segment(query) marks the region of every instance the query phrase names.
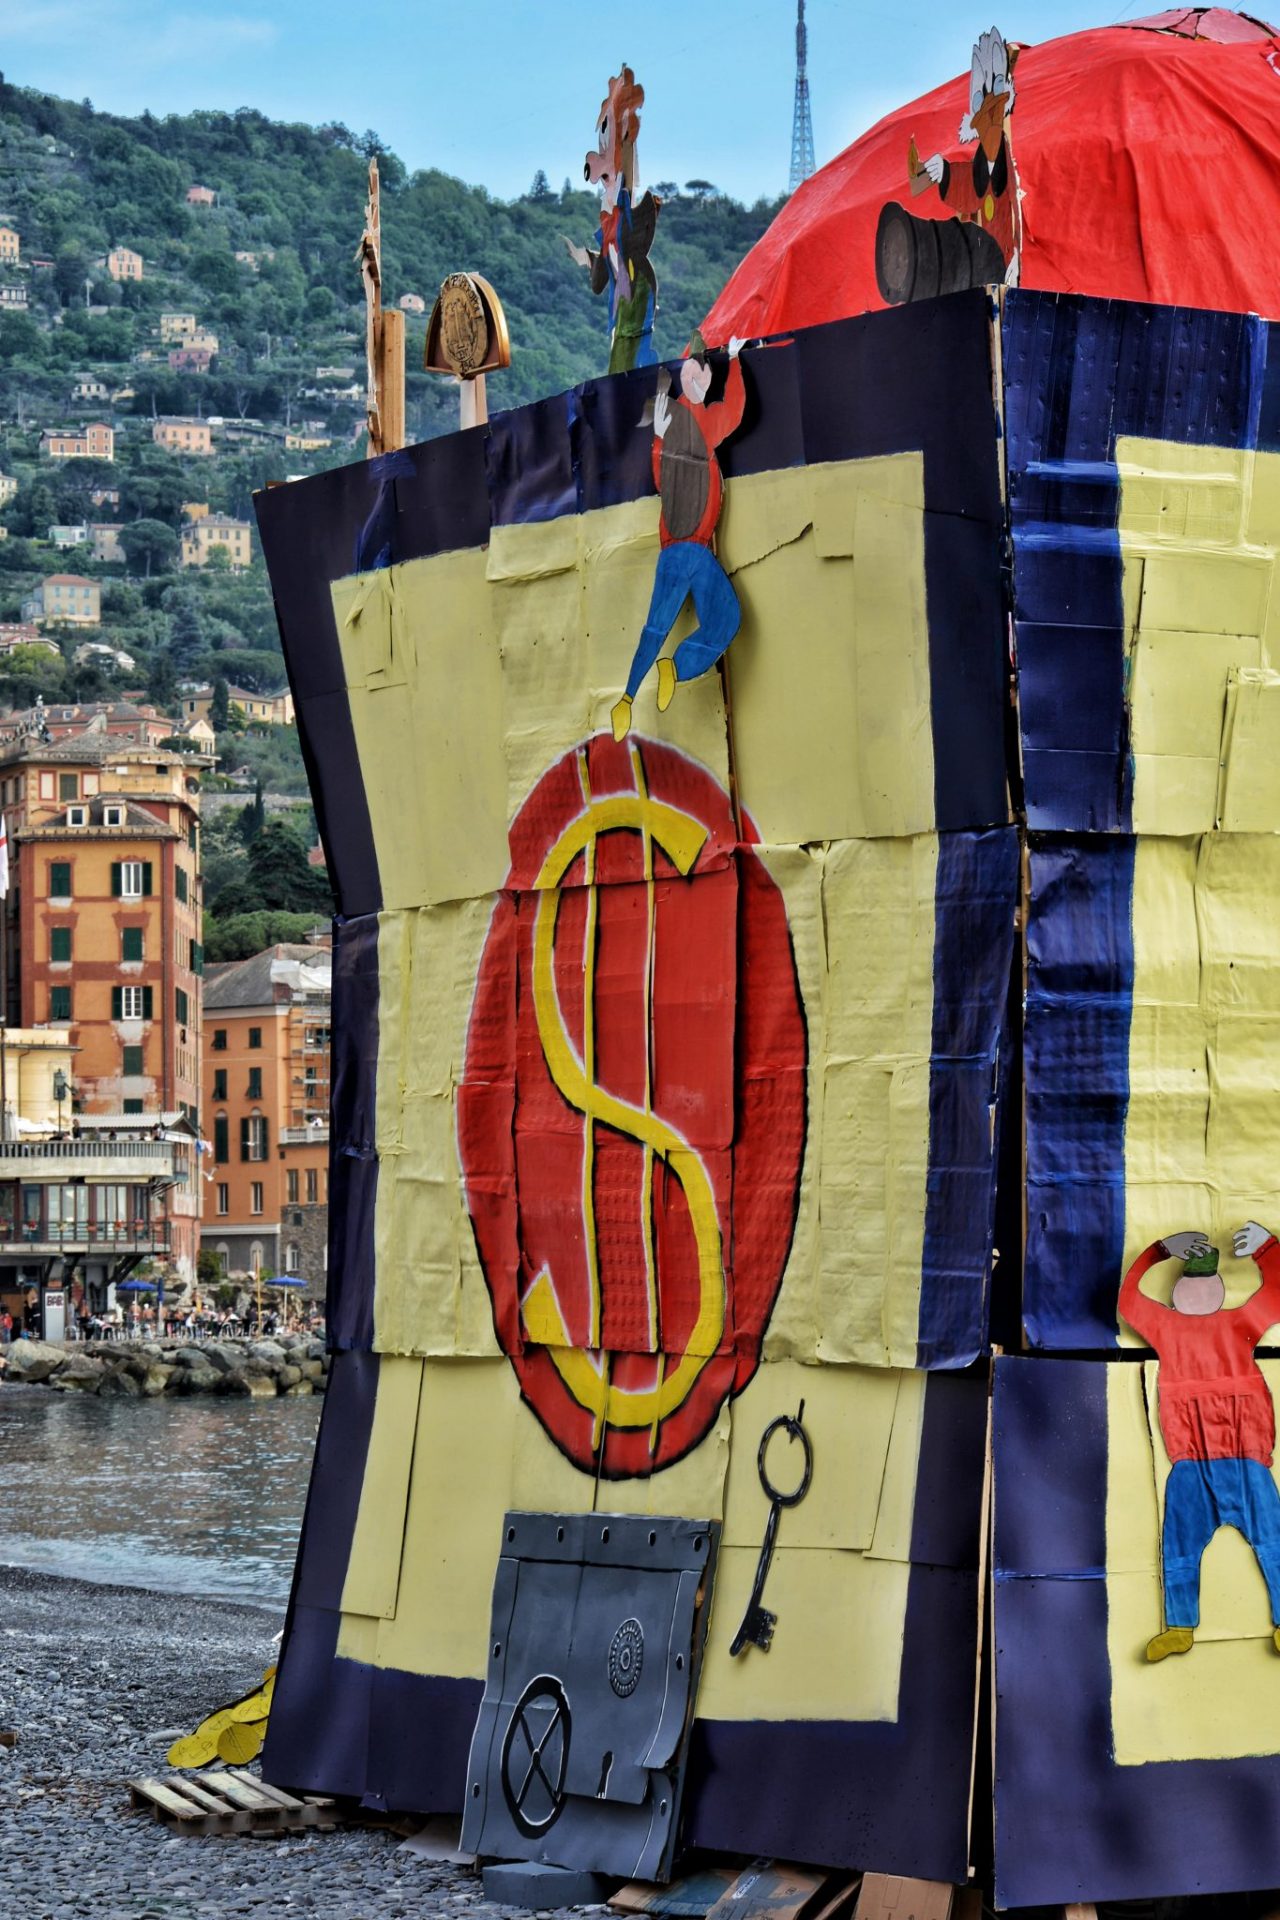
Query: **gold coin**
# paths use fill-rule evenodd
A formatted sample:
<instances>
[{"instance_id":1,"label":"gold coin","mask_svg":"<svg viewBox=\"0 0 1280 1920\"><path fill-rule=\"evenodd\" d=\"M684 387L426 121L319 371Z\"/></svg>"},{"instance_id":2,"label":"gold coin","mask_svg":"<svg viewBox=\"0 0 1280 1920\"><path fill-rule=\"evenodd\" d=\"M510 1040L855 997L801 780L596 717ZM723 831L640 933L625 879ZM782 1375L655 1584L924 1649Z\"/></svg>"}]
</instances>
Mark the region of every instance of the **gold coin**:
<instances>
[{"instance_id":1,"label":"gold coin","mask_svg":"<svg viewBox=\"0 0 1280 1920\"><path fill-rule=\"evenodd\" d=\"M250 1723L266 1719L270 1703L269 1698L262 1690L258 1690L233 1706L228 1711L228 1723Z\"/></svg>"},{"instance_id":2,"label":"gold coin","mask_svg":"<svg viewBox=\"0 0 1280 1920\"><path fill-rule=\"evenodd\" d=\"M216 1710L202 1720L195 1732L200 1736L208 1735L216 1739L217 1734L231 1721L232 1708L228 1706Z\"/></svg>"},{"instance_id":3,"label":"gold coin","mask_svg":"<svg viewBox=\"0 0 1280 1920\"><path fill-rule=\"evenodd\" d=\"M202 1767L217 1756L218 1748L218 1735L199 1732L179 1739L169 1749L167 1758L170 1765L178 1769L188 1770Z\"/></svg>"},{"instance_id":4,"label":"gold coin","mask_svg":"<svg viewBox=\"0 0 1280 1920\"><path fill-rule=\"evenodd\" d=\"M236 1723L224 1728L217 1739L217 1755L226 1764L245 1765L256 1757L262 1747L265 1734L265 1721L253 1725Z\"/></svg>"}]
</instances>

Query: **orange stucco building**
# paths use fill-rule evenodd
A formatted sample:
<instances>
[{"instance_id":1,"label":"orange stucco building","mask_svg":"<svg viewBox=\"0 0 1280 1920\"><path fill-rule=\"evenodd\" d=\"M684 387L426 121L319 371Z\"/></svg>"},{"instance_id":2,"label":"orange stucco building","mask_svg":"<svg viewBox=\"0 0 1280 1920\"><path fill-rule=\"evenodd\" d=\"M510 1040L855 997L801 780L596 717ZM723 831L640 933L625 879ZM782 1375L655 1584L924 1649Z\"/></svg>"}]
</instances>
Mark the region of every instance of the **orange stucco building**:
<instances>
[{"instance_id":1,"label":"orange stucco building","mask_svg":"<svg viewBox=\"0 0 1280 1920\"><path fill-rule=\"evenodd\" d=\"M329 1131L330 953L326 945L281 944L246 959L209 968L205 988L203 1133L213 1144L213 1178L204 1185L203 1247L214 1251L227 1274L294 1272L321 1289L326 1265Z\"/></svg>"},{"instance_id":2,"label":"orange stucco building","mask_svg":"<svg viewBox=\"0 0 1280 1920\"><path fill-rule=\"evenodd\" d=\"M11 851L11 886L5 903L7 967L5 1010L13 1025L64 1030L76 1051L71 1111L87 1120L115 1115L135 1126L139 1117L184 1116L195 1124L200 1110L202 939L199 855L199 774L209 759L87 732L49 741L30 733L0 744L0 791ZM201 1205L194 1180L169 1191L172 1259L184 1278L194 1267Z\"/></svg>"}]
</instances>

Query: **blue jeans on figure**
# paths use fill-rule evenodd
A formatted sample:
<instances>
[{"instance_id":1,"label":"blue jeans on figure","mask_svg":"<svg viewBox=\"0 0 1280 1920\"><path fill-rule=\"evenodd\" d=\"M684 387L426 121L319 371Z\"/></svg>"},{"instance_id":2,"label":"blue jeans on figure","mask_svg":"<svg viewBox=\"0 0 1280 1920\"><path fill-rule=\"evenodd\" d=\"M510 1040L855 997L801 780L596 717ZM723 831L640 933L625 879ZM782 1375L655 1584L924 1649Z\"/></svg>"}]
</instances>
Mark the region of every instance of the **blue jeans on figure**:
<instances>
[{"instance_id":1,"label":"blue jeans on figure","mask_svg":"<svg viewBox=\"0 0 1280 1920\"><path fill-rule=\"evenodd\" d=\"M685 681L700 676L718 661L737 633L742 613L732 584L709 546L687 540L670 544L660 550L648 616L634 655L625 696L632 700L658 656L687 598L692 597L699 624L676 649L673 662L676 680Z\"/></svg>"},{"instance_id":2,"label":"blue jeans on figure","mask_svg":"<svg viewBox=\"0 0 1280 1920\"><path fill-rule=\"evenodd\" d=\"M1235 1526L1253 1549L1268 1588L1273 1624L1280 1627L1280 1493L1269 1469L1253 1458L1183 1459L1173 1464L1166 1487L1162 1542L1166 1626L1192 1628L1199 1626L1200 1564L1205 1549L1220 1527Z\"/></svg>"}]
</instances>

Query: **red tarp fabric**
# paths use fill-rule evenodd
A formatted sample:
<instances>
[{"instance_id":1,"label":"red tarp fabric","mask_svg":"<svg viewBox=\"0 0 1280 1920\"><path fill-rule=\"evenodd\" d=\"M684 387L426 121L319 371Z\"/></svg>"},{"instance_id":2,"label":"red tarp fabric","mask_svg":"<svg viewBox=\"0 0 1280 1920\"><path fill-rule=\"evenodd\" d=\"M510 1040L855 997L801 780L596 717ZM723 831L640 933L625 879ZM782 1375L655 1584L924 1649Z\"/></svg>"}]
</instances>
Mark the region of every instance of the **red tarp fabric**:
<instances>
[{"instance_id":1,"label":"red tarp fabric","mask_svg":"<svg viewBox=\"0 0 1280 1920\"><path fill-rule=\"evenodd\" d=\"M1073 34L1018 53L1010 138L1023 197L1022 286L1046 290L1280 316L1280 37L1272 27L1222 9L1179 9L1140 21ZM960 77L886 118L801 186L733 275L701 326L708 346L787 331L885 307L875 273L875 235L881 208L891 199L919 216L946 216L936 191L911 199L906 160L912 134L922 157L936 151L955 163L973 153L957 141L958 124L968 104L968 77Z\"/></svg>"}]
</instances>

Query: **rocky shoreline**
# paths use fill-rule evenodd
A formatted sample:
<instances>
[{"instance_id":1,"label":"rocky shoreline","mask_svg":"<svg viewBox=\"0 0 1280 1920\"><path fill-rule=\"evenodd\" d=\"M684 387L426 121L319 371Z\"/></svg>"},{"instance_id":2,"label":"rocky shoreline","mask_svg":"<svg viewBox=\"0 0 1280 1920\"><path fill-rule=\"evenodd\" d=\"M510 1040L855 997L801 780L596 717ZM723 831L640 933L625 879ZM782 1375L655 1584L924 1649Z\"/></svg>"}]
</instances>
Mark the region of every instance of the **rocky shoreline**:
<instances>
[{"instance_id":1,"label":"rocky shoreline","mask_svg":"<svg viewBox=\"0 0 1280 1920\"><path fill-rule=\"evenodd\" d=\"M15 1341L6 1349L5 1383L47 1386L57 1391L139 1398L212 1394L251 1398L302 1397L324 1391L330 1360L323 1342L308 1334L250 1340L86 1342L63 1346L27 1339Z\"/></svg>"}]
</instances>

